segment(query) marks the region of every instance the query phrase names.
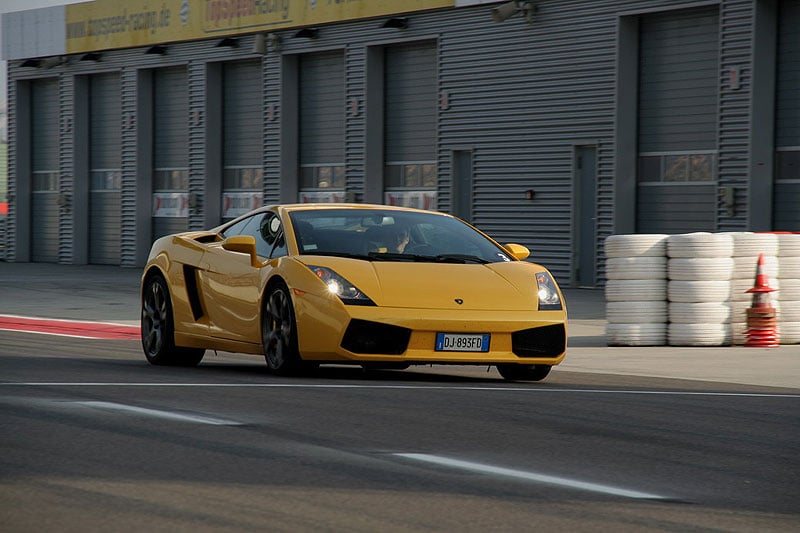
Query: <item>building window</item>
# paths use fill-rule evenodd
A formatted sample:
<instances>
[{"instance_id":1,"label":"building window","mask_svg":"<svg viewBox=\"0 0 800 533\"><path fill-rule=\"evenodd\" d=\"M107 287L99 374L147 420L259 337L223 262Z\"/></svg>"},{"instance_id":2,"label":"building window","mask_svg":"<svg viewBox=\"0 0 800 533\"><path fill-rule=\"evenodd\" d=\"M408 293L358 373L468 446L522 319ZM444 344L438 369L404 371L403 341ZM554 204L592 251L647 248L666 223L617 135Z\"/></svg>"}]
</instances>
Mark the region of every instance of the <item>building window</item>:
<instances>
[{"instance_id":1,"label":"building window","mask_svg":"<svg viewBox=\"0 0 800 533\"><path fill-rule=\"evenodd\" d=\"M423 189L429 188L434 189L437 184L437 175L436 164L431 162L408 162L404 163L387 163L385 166L385 189L398 188Z\"/></svg>"},{"instance_id":2,"label":"building window","mask_svg":"<svg viewBox=\"0 0 800 533\"><path fill-rule=\"evenodd\" d=\"M153 173L153 186L155 191L186 191L189 187L189 174L188 169L155 169Z\"/></svg>"},{"instance_id":3,"label":"building window","mask_svg":"<svg viewBox=\"0 0 800 533\"><path fill-rule=\"evenodd\" d=\"M637 180L640 183L656 183L661 182L665 183L688 182L712 182L716 180L717 168L717 157L716 152L667 152L663 153L644 153L639 156Z\"/></svg>"},{"instance_id":4,"label":"building window","mask_svg":"<svg viewBox=\"0 0 800 533\"><path fill-rule=\"evenodd\" d=\"M345 167L341 165L301 165L301 182L300 186L302 190L311 189L326 189L331 188L344 189L345 185Z\"/></svg>"},{"instance_id":5,"label":"building window","mask_svg":"<svg viewBox=\"0 0 800 533\"><path fill-rule=\"evenodd\" d=\"M35 192L51 192L58 191L58 185L59 171L34 171L32 174L32 190Z\"/></svg>"},{"instance_id":6,"label":"building window","mask_svg":"<svg viewBox=\"0 0 800 533\"><path fill-rule=\"evenodd\" d=\"M121 189L121 184L122 174L121 170L111 169L105 170L93 170L90 172L91 180L91 191L117 191Z\"/></svg>"},{"instance_id":7,"label":"building window","mask_svg":"<svg viewBox=\"0 0 800 533\"><path fill-rule=\"evenodd\" d=\"M224 190L244 190L249 191L254 190L259 191L262 189L263 177L263 169L256 167L227 167L223 169L223 186Z\"/></svg>"},{"instance_id":8,"label":"building window","mask_svg":"<svg viewBox=\"0 0 800 533\"><path fill-rule=\"evenodd\" d=\"M777 180L800 180L800 147L780 148L776 153L775 174Z\"/></svg>"}]
</instances>

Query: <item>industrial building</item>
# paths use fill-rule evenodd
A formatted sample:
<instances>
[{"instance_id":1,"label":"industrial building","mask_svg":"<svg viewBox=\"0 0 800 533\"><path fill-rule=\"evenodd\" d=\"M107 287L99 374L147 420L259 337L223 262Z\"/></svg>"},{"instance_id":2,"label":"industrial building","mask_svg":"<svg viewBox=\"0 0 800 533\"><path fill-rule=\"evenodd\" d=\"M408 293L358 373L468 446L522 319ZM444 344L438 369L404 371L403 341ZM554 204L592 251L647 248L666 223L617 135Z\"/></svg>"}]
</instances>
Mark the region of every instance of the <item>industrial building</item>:
<instances>
[{"instance_id":1,"label":"industrial building","mask_svg":"<svg viewBox=\"0 0 800 533\"><path fill-rule=\"evenodd\" d=\"M800 0L542 0L501 2L481 0L97 0L93 2L7 14L3 18L3 53L8 62L9 202L5 249L6 261L142 266L154 238L172 232L213 227L254 207L278 202L345 201L410 205L454 213L501 241L528 245L533 259L549 267L563 286L595 287L603 284L603 241L610 234L800 230Z\"/></svg>"}]
</instances>

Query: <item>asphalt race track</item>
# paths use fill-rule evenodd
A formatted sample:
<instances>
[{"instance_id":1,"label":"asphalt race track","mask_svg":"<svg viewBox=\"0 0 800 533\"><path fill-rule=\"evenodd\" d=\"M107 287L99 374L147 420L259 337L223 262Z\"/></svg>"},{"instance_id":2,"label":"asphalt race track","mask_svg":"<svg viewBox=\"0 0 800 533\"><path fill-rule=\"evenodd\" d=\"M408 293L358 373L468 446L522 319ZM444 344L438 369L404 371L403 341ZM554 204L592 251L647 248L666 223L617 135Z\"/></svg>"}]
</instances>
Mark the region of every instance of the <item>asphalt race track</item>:
<instances>
[{"instance_id":1,"label":"asphalt race track","mask_svg":"<svg viewBox=\"0 0 800 533\"><path fill-rule=\"evenodd\" d=\"M507 383L485 368L439 367L405 371L366 372L348 367L326 367L313 376L290 379L271 376L259 357L208 353L201 366L191 369L148 366L136 340L99 340L0 330L0 517L4 531L487 531L800 531L800 395L797 390L719 383L570 372L557 369L542 383Z\"/></svg>"}]
</instances>

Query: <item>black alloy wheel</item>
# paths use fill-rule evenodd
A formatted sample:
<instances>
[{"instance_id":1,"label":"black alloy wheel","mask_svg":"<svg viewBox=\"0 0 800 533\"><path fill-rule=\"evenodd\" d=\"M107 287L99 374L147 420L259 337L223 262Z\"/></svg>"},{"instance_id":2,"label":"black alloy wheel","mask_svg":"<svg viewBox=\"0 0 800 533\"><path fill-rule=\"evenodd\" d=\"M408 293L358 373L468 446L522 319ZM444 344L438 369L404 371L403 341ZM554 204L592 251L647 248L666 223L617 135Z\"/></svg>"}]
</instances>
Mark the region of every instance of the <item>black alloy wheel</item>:
<instances>
[{"instance_id":1,"label":"black alloy wheel","mask_svg":"<svg viewBox=\"0 0 800 533\"><path fill-rule=\"evenodd\" d=\"M142 296L141 329L142 346L147 359L152 365L194 366L198 365L204 356L205 349L178 347L174 345L174 326L172 312L172 305L166 283L160 275L153 275L146 280Z\"/></svg>"},{"instance_id":2,"label":"black alloy wheel","mask_svg":"<svg viewBox=\"0 0 800 533\"><path fill-rule=\"evenodd\" d=\"M288 288L283 282L278 282L268 293L262 309L262 342L265 359L270 371L277 375L295 375L311 365L304 365L299 353L296 322L292 303Z\"/></svg>"}]
</instances>

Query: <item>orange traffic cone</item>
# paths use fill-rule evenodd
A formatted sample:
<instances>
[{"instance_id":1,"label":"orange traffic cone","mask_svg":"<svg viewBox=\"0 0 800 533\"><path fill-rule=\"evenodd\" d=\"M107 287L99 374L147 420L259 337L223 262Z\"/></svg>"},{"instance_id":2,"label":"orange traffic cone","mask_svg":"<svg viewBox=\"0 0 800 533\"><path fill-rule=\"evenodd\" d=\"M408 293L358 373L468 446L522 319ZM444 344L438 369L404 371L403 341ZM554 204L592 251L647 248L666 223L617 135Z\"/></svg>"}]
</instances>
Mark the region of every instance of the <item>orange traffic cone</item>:
<instances>
[{"instance_id":1,"label":"orange traffic cone","mask_svg":"<svg viewBox=\"0 0 800 533\"><path fill-rule=\"evenodd\" d=\"M762 252L758 259L755 283L754 287L745 292L753 294L753 298L751 308L747 309L747 325L748 329L746 332L748 339L745 346L750 347L779 347L776 310L772 305L769 294L775 290L769 286L768 276L764 273L764 256Z\"/></svg>"}]
</instances>

